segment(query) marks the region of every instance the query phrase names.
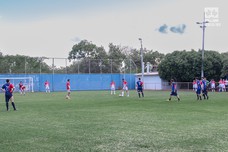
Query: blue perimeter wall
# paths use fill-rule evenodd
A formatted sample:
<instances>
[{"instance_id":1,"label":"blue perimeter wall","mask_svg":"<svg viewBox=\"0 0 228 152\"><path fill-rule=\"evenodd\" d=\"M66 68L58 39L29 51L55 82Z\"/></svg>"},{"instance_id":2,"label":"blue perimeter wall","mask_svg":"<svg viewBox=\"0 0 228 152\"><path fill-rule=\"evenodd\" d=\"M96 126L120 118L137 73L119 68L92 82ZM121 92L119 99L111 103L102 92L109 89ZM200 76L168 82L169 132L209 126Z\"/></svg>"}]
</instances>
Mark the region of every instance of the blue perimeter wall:
<instances>
[{"instance_id":1,"label":"blue perimeter wall","mask_svg":"<svg viewBox=\"0 0 228 152\"><path fill-rule=\"evenodd\" d=\"M11 78L32 77L33 79L33 88L35 92L41 92L45 91L45 89L44 84L46 80L48 80L50 84L50 90L53 91L66 91L66 83L67 79L70 79L71 87L71 91L78 90L110 90L110 86L111 80L114 80L116 84L116 89L120 89L122 86L122 81L123 77L126 81L127 79L129 89L135 89L135 75L133 74L2 74L1 73L0 78L7 78L11 79ZM11 81L15 86L17 92L18 90L18 85L21 80L23 83L27 83L22 80L18 79L18 80L11 80ZM0 83L2 86L5 82L5 79L1 79Z\"/></svg>"}]
</instances>

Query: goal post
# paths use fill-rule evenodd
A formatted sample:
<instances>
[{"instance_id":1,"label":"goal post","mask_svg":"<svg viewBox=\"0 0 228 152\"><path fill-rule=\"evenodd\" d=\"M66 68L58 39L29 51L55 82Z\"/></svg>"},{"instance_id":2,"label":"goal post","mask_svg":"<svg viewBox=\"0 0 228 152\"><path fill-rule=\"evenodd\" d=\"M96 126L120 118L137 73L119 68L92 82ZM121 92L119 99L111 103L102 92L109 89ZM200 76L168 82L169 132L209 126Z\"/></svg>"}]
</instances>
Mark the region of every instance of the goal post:
<instances>
[{"instance_id":1,"label":"goal post","mask_svg":"<svg viewBox=\"0 0 228 152\"><path fill-rule=\"evenodd\" d=\"M6 83L6 79L9 79L12 84L14 85L16 93L17 92L21 91L19 89L19 84L22 80L23 85L24 85L27 92L34 92L34 88L33 85L34 87L33 77L6 77L4 78L0 77L0 82L1 86Z\"/></svg>"}]
</instances>

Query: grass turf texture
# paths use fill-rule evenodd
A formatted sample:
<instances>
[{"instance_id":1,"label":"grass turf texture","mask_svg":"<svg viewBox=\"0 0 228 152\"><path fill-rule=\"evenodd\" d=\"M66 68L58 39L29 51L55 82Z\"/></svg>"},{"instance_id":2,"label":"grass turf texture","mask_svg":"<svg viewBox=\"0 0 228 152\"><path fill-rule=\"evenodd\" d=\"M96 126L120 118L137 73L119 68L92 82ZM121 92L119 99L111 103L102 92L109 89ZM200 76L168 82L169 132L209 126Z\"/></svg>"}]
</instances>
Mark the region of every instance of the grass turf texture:
<instances>
[{"instance_id":1,"label":"grass turf texture","mask_svg":"<svg viewBox=\"0 0 228 152\"><path fill-rule=\"evenodd\" d=\"M92 91L88 92L72 92L70 101L65 99L65 92L47 94L45 93L30 93L22 96L15 92L15 101L18 111L13 111L10 104L10 111L6 112L5 108L4 95L2 94L0 105L0 151L15 152L38 151L42 152L49 151L86 151L95 151L99 152L106 151L127 151L131 152L138 151L168 151L172 152L182 151L228 151L228 110L227 93L209 93L210 99L207 101L196 101L195 93L191 92L179 92L181 99L179 103L175 97L171 102L167 101L170 92L149 91L145 92L145 99L139 99L135 91L130 91L130 97L118 97L119 93L111 96L109 91Z\"/></svg>"}]
</instances>

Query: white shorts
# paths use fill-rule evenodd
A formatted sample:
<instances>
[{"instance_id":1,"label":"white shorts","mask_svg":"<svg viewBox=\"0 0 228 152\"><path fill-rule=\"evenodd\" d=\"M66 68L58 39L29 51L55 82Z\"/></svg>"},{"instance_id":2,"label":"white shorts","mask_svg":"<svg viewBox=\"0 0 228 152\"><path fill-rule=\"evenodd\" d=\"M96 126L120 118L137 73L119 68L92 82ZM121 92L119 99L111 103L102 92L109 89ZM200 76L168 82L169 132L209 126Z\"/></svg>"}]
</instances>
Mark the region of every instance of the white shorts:
<instances>
[{"instance_id":1,"label":"white shorts","mask_svg":"<svg viewBox=\"0 0 228 152\"><path fill-rule=\"evenodd\" d=\"M71 89L67 90L68 93L72 92L69 90Z\"/></svg>"},{"instance_id":2,"label":"white shorts","mask_svg":"<svg viewBox=\"0 0 228 152\"><path fill-rule=\"evenodd\" d=\"M219 84L220 89L221 88L225 88L225 85L223 84Z\"/></svg>"},{"instance_id":3,"label":"white shorts","mask_svg":"<svg viewBox=\"0 0 228 152\"><path fill-rule=\"evenodd\" d=\"M211 88L215 88L215 84L211 84Z\"/></svg>"},{"instance_id":4,"label":"white shorts","mask_svg":"<svg viewBox=\"0 0 228 152\"><path fill-rule=\"evenodd\" d=\"M197 88L197 84L194 84L193 87L195 90Z\"/></svg>"},{"instance_id":5,"label":"white shorts","mask_svg":"<svg viewBox=\"0 0 228 152\"><path fill-rule=\"evenodd\" d=\"M44 87L47 89L45 90L49 90L49 86Z\"/></svg>"},{"instance_id":6,"label":"white shorts","mask_svg":"<svg viewBox=\"0 0 228 152\"><path fill-rule=\"evenodd\" d=\"M129 89L127 88L129 87L125 86L124 85L123 90L127 90L126 91Z\"/></svg>"},{"instance_id":7,"label":"white shorts","mask_svg":"<svg viewBox=\"0 0 228 152\"><path fill-rule=\"evenodd\" d=\"M114 91L115 90L115 86L111 86L111 90Z\"/></svg>"}]
</instances>

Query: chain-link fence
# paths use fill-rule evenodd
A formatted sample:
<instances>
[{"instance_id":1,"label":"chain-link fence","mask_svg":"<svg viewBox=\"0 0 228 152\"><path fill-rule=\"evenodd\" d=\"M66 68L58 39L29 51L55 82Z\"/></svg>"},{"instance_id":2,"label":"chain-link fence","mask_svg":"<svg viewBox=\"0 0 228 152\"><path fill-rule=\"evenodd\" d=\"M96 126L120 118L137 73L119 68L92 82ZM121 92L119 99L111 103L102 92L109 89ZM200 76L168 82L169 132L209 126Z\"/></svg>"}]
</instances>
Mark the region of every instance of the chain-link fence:
<instances>
[{"instance_id":1,"label":"chain-link fence","mask_svg":"<svg viewBox=\"0 0 228 152\"><path fill-rule=\"evenodd\" d=\"M96 59L86 58L78 60L70 60L66 58L55 58L49 57L51 58L43 57L37 57L17 56L15 57L11 57L8 59L1 59L1 62L0 73L13 74L34 74L41 73L39 74L51 73L68 74L72 73L83 74L87 74L94 73L92 74L111 73L122 73L120 74L129 73L137 73L137 67L133 60L129 59Z\"/></svg>"},{"instance_id":2,"label":"chain-link fence","mask_svg":"<svg viewBox=\"0 0 228 152\"><path fill-rule=\"evenodd\" d=\"M171 90L171 84L168 82L162 82L160 83L145 83L144 86L146 88L150 88L147 90ZM177 86L177 90L190 91L195 91L194 87L192 82L176 82ZM224 84L224 87L220 87L222 86L217 82L215 86L214 91L221 92L228 92L228 84ZM207 91L212 91L211 85L209 83L207 89L209 90Z\"/></svg>"}]
</instances>

